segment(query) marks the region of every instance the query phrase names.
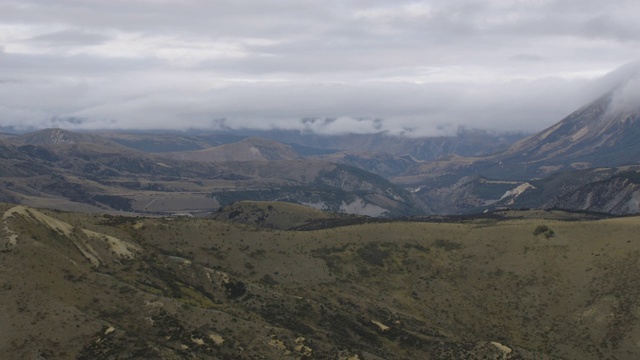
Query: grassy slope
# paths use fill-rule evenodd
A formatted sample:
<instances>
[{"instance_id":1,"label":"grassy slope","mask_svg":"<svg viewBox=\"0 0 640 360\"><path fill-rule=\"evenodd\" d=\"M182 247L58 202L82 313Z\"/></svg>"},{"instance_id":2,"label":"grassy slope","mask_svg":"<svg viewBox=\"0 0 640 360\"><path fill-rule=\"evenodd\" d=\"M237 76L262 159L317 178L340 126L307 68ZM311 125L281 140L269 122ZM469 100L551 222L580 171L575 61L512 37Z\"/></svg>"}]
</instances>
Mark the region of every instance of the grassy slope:
<instances>
[{"instance_id":1,"label":"grassy slope","mask_svg":"<svg viewBox=\"0 0 640 360\"><path fill-rule=\"evenodd\" d=\"M248 226L200 219L137 219L42 211L64 222L130 241L142 248L133 261L102 253L103 263L94 270L67 238L44 226L20 217L6 219L7 228L20 234L15 249L0 253L0 303L4 309L0 322L11 326L0 328L0 350L18 358L39 352L50 358L66 358L79 354L88 359L110 351L131 357L138 352L148 357L250 358L250 354L263 354L269 358L301 358L305 350L296 340L301 335L317 359L360 354L360 358L445 358L462 358L468 353L498 356L487 342L496 341L513 348L522 358L536 358L543 354L570 359L632 358L638 352L640 289L636 281L640 272L640 217L583 222L525 219L499 221L487 219L448 224L387 222L309 231L263 230ZM533 236L534 229L543 223L555 231L555 237ZM223 336L225 343L217 344L208 339L211 334ZM114 334L104 334L109 325L115 328ZM384 332L373 320L390 327ZM192 339L207 338L202 346Z\"/></svg>"}]
</instances>

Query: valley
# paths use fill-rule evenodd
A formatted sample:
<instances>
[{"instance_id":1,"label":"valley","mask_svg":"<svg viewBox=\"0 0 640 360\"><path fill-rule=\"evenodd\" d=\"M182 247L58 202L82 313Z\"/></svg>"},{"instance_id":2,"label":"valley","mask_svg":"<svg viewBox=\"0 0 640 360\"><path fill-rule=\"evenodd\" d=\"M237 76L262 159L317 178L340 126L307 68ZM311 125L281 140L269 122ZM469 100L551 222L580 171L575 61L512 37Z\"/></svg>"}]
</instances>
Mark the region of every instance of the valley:
<instances>
[{"instance_id":1,"label":"valley","mask_svg":"<svg viewBox=\"0 0 640 360\"><path fill-rule=\"evenodd\" d=\"M640 38L638 1L432 1L166 0L85 1L2 0L0 8L0 360L640 360Z\"/></svg>"},{"instance_id":2,"label":"valley","mask_svg":"<svg viewBox=\"0 0 640 360\"><path fill-rule=\"evenodd\" d=\"M236 201L282 201L305 205L328 211L391 218L407 216L445 214L450 215L523 208L602 212L620 215L639 213L640 191L638 187L637 112L613 109L615 91L611 91L574 112L551 127L525 138L517 134L501 134L461 129L455 137L412 138L380 133L375 134L319 135L288 131L225 131L195 135L180 133L73 132L61 129L48 129L0 138L3 186L0 190L0 201L70 210L104 211L167 215L179 213L204 216Z\"/></svg>"},{"instance_id":3,"label":"valley","mask_svg":"<svg viewBox=\"0 0 640 360\"><path fill-rule=\"evenodd\" d=\"M175 133L75 132L56 128L0 137L0 295L0 324L0 352L12 358L61 359L329 359L352 360L403 359L632 359L638 352L640 297L636 281L640 271L640 217L640 171L634 146L636 114L609 111L610 97L604 96L541 132L528 137L464 130L455 137L413 139L381 133L328 136L281 131L186 134Z\"/></svg>"}]
</instances>

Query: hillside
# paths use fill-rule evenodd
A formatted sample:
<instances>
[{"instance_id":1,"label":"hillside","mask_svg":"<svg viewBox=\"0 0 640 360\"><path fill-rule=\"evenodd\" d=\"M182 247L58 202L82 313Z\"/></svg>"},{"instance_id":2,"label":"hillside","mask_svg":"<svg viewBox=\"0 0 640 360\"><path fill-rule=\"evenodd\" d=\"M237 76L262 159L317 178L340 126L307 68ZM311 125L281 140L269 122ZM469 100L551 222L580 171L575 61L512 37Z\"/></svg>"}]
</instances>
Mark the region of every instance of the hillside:
<instances>
[{"instance_id":1,"label":"hillside","mask_svg":"<svg viewBox=\"0 0 640 360\"><path fill-rule=\"evenodd\" d=\"M174 159L207 162L244 161L254 161L261 160L265 161L274 160L298 160L302 158L288 145L274 141L256 137L252 137L231 143L194 151L184 151L168 153L162 155Z\"/></svg>"},{"instance_id":2,"label":"hillside","mask_svg":"<svg viewBox=\"0 0 640 360\"><path fill-rule=\"evenodd\" d=\"M102 136L86 133L74 132L57 128L50 129L45 129L12 137L11 140L22 144L37 145L54 145L73 144L88 143L101 146L114 147L119 147L117 143L110 140Z\"/></svg>"},{"instance_id":3,"label":"hillside","mask_svg":"<svg viewBox=\"0 0 640 360\"><path fill-rule=\"evenodd\" d=\"M51 211L1 204L2 244L0 275L0 321L8 327L0 327L0 351L9 358L86 359L110 358L217 359L248 359L260 356L268 359L309 358L367 359L451 359L470 358L535 359L543 358L576 359L626 358L637 353L638 319L634 314L640 306L637 283L640 245L636 240L640 222L638 218L562 222L523 213L516 220L498 217L451 223L377 223L303 231L270 230L202 219L134 218Z\"/></svg>"},{"instance_id":4,"label":"hillside","mask_svg":"<svg viewBox=\"0 0 640 360\"><path fill-rule=\"evenodd\" d=\"M537 134L518 142L502 155L500 159L505 166L511 166L517 162L528 167L528 172L534 171L538 174L543 174L565 168L574 169L590 168L604 166L618 166L638 163L640 152L640 113L636 110L618 108L615 104L615 93L609 93L574 112L553 126Z\"/></svg>"},{"instance_id":5,"label":"hillside","mask_svg":"<svg viewBox=\"0 0 640 360\"><path fill-rule=\"evenodd\" d=\"M380 177L356 168L318 160L244 161L214 163L171 159L152 153L145 153L116 144L92 142L93 137L63 133L65 139L74 137L74 141L56 141L52 144L22 144L13 140L0 142L0 197L5 201L35 206L82 211L118 211L161 214L188 213L198 215L210 213L231 202L241 200L287 201L313 206L322 209L349 213L379 216L411 215L421 212L421 207L408 192ZM252 140L246 143L264 142Z\"/></svg>"},{"instance_id":6,"label":"hillside","mask_svg":"<svg viewBox=\"0 0 640 360\"><path fill-rule=\"evenodd\" d=\"M526 135L518 133L493 133L481 130L459 128L455 135L447 136L415 137L394 135L384 132L369 134L352 134L330 135L318 134L295 131L278 130L266 131L251 131L247 130L238 134L263 137L290 144L295 144L313 148L352 153L366 152L377 154L385 154L393 156L409 156L421 161L428 161L435 160L447 155L456 154L462 156L480 156L494 153L504 150L517 141L522 139Z\"/></svg>"},{"instance_id":7,"label":"hillside","mask_svg":"<svg viewBox=\"0 0 640 360\"><path fill-rule=\"evenodd\" d=\"M517 142L505 150L488 156L468 157L452 155L433 161L417 163L409 167L404 173L391 178L392 182L409 188L436 213L457 213L478 212L493 208L512 207L556 208L623 214L638 214L636 183L625 182L615 177L619 173L637 169L640 157L640 111L637 106L621 105L620 97L627 84L623 83L601 97L577 110L554 125L540 132Z\"/></svg>"}]
</instances>

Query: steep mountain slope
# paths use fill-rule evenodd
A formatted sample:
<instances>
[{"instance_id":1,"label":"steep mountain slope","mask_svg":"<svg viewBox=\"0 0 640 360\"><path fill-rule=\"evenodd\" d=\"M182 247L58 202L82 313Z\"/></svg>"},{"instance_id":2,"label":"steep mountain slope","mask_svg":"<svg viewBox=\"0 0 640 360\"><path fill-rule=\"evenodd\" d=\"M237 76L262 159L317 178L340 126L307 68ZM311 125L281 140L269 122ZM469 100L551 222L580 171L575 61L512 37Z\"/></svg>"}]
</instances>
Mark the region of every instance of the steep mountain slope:
<instances>
[{"instance_id":1,"label":"steep mountain slope","mask_svg":"<svg viewBox=\"0 0 640 360\"><path fill-rule=\"evenodd\" d=\"M572 191L564 192L543 204L542 206L570 210L583 210L621 215L634 214L640 213L640 173L636 171L629 171L627 170L599 181L590 182Z\"/></svg>"},{"instance_id":2,"label":"steep mountain slope","mask_svg":"<svg viewBox=\"0 0 640 360\"><path fill-rule=\"evenodd\" d=\"M629 80L605 95L577 110L556 124L536 134L517 142L505 151L488 156L472 158L468 157L450 156L434 161L415 164L403 174L392 178L393 182L414 189L415 194L437 212L451 213L481 211L488 207L504 206L519 207L558 207L568 209L611 212L618 214L636 213L638 209L635 204L633 186L610 177L624 170L626 166L640 163L640 106L632 101L636 95L624 95L635 80ZM485 182L503 182L513 184L513 188L502 187L504 196L487 195L487 187L465 179L481 179ZM553 179L566 178L568 182L560 184ZM612 187L606 192L604 183ZM596 170L607 167L610 171ZM593 200L604 196L608 199ZM578 188L584 186L583 190L576 192ZM590 200L581 198L588 195ZM619 193L612 191L619 188ZM559 173L568 172L566 176Z\"/></svg>"},{"instance_id":3,"label":"steep mountain slope","mask_svg":"<svg viewBox=\"0 0 640 360\"><path fill-rule=\"evenodd\" d=\"M563 168L583 168L605 166L615 166L639 163L640 155L640 114L637 110L621 109L617 108L614 102L614 93L610 93L576 111L555 125L535 135L520 141L512 146L506 153L499 156L503 164L520 163L529 167L537 169L538 174L543 174L548 171L553 171Z\"/></svg>"},{"instance_id":4,"label":"steep mountain slope","mask_svg":"<svg viewBox=\"0 0 640 360\"><path fill-rule=\"evenodd\" d=\"M478 175L493 179L520 180L546 176L553 173L565 170L584 169L594 167L636 164L640 161L640 110L619 109L614 104L614 91L577 110L556 124L538 133L519 141L504 151L489 156L479 157L462 157L450 156L431 162L416 165L406 171L398 180L405 183L427 179L448 174L467 175Z\"/></svg>"}]
</instances>

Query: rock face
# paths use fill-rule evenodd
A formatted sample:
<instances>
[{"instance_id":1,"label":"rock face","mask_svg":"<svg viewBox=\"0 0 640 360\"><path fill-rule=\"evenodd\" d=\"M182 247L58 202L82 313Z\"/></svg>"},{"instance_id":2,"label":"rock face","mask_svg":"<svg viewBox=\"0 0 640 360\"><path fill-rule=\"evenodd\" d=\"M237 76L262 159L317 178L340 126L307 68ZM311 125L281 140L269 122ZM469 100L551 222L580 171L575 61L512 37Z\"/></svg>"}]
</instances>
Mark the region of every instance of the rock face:
<instances>
[{"instance_id":1,"label":"rock face","mask_svg":"<svg viewBox=\"0 0 640 360\"><path fill-rule=\"evenodd\" d=\"M572 210L583 210L608 213L620 215L634 214L640 212L640 192L639 173L633 172L615 176L605 180L587 184L574 191L560 196L548 202L545 206L550 207Z\"/></svg>"}]
</instances>

